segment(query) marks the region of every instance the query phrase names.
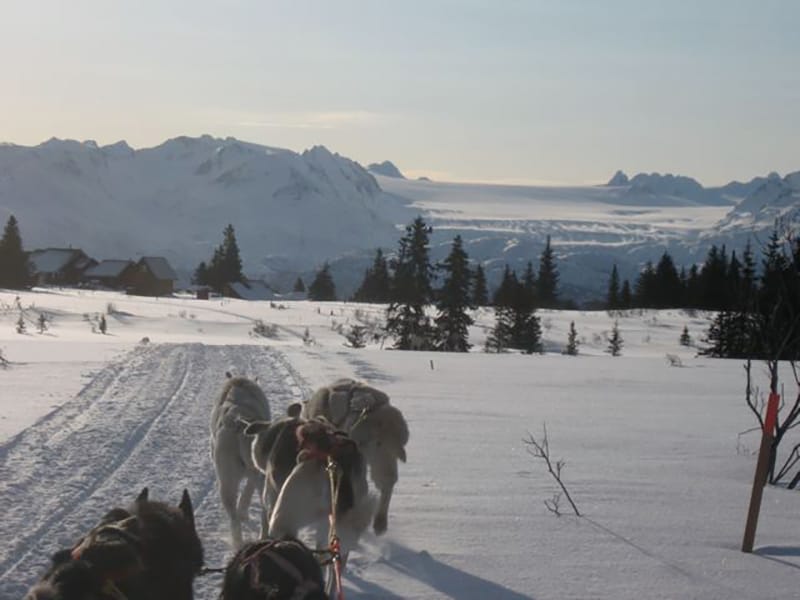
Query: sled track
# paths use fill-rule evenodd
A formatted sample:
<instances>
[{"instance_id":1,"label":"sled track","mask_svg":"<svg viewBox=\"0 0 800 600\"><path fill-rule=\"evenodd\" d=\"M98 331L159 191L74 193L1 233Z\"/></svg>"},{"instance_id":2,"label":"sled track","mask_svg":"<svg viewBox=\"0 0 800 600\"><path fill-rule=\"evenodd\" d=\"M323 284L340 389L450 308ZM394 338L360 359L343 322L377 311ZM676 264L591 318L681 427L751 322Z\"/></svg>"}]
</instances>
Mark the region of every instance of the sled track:
<instances>
[{"instance_id":1,"label":"sled track","mask_svg":"<svg viewBox=\"0 0 800 600\"><path fill-rule=\"evenodd\" d=\"M208 423L212 404L223 384L225 370L258 378L276 414L281 414L289 403L301 400L308 387L280 352L263 346L207 346L199 344L140 346L102 370L76 397L0 447L0 503L4 511L0 532L7 543L0 549L0 598L22 597L26 588L42 573L53 551L70 545L111 507L129 504L145 484L151 491L151 497L176 504L184 487L190 491L195 507L198 531L204 544L207 565L220 566L229 553L227 524L220 506L210 459ZM220 581L207 579L198 581L196 598L216 598Z\"/></svg>"}]
</instances>

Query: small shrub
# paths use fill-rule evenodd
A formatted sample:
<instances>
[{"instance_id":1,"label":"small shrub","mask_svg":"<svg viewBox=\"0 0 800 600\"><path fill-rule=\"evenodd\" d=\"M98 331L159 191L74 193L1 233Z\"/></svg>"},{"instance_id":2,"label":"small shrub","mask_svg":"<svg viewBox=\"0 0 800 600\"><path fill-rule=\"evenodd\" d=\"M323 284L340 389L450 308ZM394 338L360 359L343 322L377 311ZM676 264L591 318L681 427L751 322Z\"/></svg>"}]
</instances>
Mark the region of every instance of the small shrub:
<instances>
[{"instance_id":1,"label":"small shrub","mask_svg":"<svg viewBox=\"0 0 800 600\"><path fill-rule=\"evenodd\" d=\"M685 325L683 329L682 333L679 339L679 343L683 346L687 346L687 347L692 345L692 339L690 335L688 330L688 326Z\"/></svg>"},{"instance_id":2,"label":"small shrub","mask_svg":"<svg viewBox=\"0 0 800 600\"><path fill-rule=\"evenodd\" d=\"M350 347L355 348L364 348L366 345L366 327L361 325L352 325L349 332L345 336Z\"/></svg>"},{"instance_id":3,"label":"small shrub","mask_svg":"<svg viewBox=\"0 0 800 600\"><path fill-rule=\"evenodd\" d=\"M37 320L37 325L39 333L42 334L48 329L48 319L45 313L41 312Z\"/></svg>"},{"instance_id":4,"label":"small shrub","mask_svg":"<svg viewBox=\"0 0 800 600\"><path fill-rule=\"evenodd\" d=\"M107 323L104 315L101 314L99 320L98 324L98 328L101 333L102 334L106 334L107 330Z\"/></svg>"},{"instance_id":5,"label":"small shrub","mask_svg":"<svg viewBox=\"0 0 800 600\"><path fill-rule=\"evenodd\" d=\"M16 331L18 334L22 334L26 332L26 326L24 318L24 315L20 312L19 316L16 322Z\"/></svg>"},{"instance_id":6,"label":"small shrub","mask_svg":"<svg viewBox=\"0 0 800 600\"><path fill-rule=\"evenodd\" d=\"M273 339L278 337L278 329L276 324L266 324L258 318L254 323L251 335L260 337L273 338Z\"/></svg>"},{"instance_id":7,"label":"small shrub","mask_svg":"<svg viewBox=\"0 0 800 600\"><path fill-rule=\"evenodd\" d=\"M577 333L575 327L574 320L570 324L567 343L564 354L572 356L576 356L578 353L578 348L579 342L577 337Z\"/></svg>"},{"instance_id":8,"label":"small shrub","mask_svg":"<svg viewBox=\"0 0 800 600\"><path fill-rule=\"evenodd\" d=\"M606 351L614 357L620 356L623 344L623 340L618 327L618 323L616 320L615 322L608 340L608 345Z\"/></svg>"},{"instance_id":9,"label":"small shrub","mask_svg":"<svg viewBox=\"0 0 800 600\"><path fill-rule=\"evenodd\" d=\"M108 302L106 306L106 314L111 315L115 314L117 312L116 309L115 304L112 302Z\"/></svg>"}]
</instances>

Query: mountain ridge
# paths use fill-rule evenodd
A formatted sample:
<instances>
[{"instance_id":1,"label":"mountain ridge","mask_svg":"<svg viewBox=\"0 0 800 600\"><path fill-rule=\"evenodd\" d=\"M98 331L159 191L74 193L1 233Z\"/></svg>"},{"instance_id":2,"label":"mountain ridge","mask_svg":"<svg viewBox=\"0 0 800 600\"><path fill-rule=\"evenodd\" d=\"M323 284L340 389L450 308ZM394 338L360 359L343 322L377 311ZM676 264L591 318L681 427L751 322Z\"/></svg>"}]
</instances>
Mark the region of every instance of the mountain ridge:
<instances>
[{"instance_id":1,"label":"mountain ridge","mask_svg":"<svg viewBox=\"0 0 800 600\"><path fill-rule=\"evenodd\" d=\"M0 217L16 214L26 247L79 246L97 258L161 254L169 259L185 280L200 260L209 260L226 224L234 224L247 275L266 278L280 287L292 284L298 273L309 279L322 262L329 261L342 295L353 292L377 247L393 251L405 225L420 213L433 227L431 255L435 261L444 258L455 235L462 235L471 258L484 264L491 284L507 264L521 269L528 260L536 261L549 234L560 259L563 289L582 299L602 292L612 263L618 264L621 277L634 277L642 263L669 250L679 265L701 260L710 243L744 244L744 238L772 226L775 218L795 218L800 174L773 175L706 188L692 178L672 174L640 173L630 178L620 171L605 185L559 187L440 183L373 174L356 162L320 145L298 152L239 140L205 135L197 137L178 136L151 148L134 149L123 140L106 145L53 138L36 146L0 145Z\"/></svg>"}]
</instances>

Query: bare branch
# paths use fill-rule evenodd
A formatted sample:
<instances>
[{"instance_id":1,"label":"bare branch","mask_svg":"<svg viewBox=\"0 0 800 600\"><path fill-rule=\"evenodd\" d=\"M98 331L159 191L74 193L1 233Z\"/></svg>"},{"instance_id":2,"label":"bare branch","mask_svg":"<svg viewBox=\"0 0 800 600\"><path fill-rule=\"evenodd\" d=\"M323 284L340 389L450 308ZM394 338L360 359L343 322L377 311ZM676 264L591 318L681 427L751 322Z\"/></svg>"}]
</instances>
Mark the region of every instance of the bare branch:
<instances>
[{"instance_id":1,"label":"bare branch","mask_svg":"<svg viewBox=\"0 0 800 600\"><path fill-rule=\"evenodd\" d=\"M569 502L576 516L582 516L571 497L561 477L561 472L565 464L564 460L560 459L553 464L550 457L549 446L546 424L543 424L543 436L540 442L528 431L528 437L522 440L526 447L527 452L532 456L544 460L549 472L559 485L563 493ZM558 501L561 494L556 494L552 500L544 502L548 509L558 515L562 514L558 510Z\"/></svg>"}]
</instances>

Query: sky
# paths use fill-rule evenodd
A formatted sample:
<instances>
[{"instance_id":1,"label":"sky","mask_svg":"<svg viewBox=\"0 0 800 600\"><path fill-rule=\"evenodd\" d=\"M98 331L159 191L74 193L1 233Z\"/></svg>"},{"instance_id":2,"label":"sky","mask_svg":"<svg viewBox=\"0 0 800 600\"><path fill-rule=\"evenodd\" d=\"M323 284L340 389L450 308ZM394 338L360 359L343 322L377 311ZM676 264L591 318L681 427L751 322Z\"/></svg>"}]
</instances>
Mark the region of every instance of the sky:
<instances>
[{"instance_id":1,"label":"sky","mask_svg":"<svg viewBox=\"0 0 800 600\"><path fill-rule=\"evenodd\" d=\"M794 0L671 0L552 1L474 0L383 1L147 0L126 3L103 0L3 0L0 31L0 140L32 146L52 137L96 140L101 145L124 139L135 148L154 146L173 136L211 134L301 151L318 143L364 164L390 159L407 175L454 181L573 184L605 182L616 171L681 173L711 185L800 169L800 34L800 4Z\"/></svg>"}]
</instances>

